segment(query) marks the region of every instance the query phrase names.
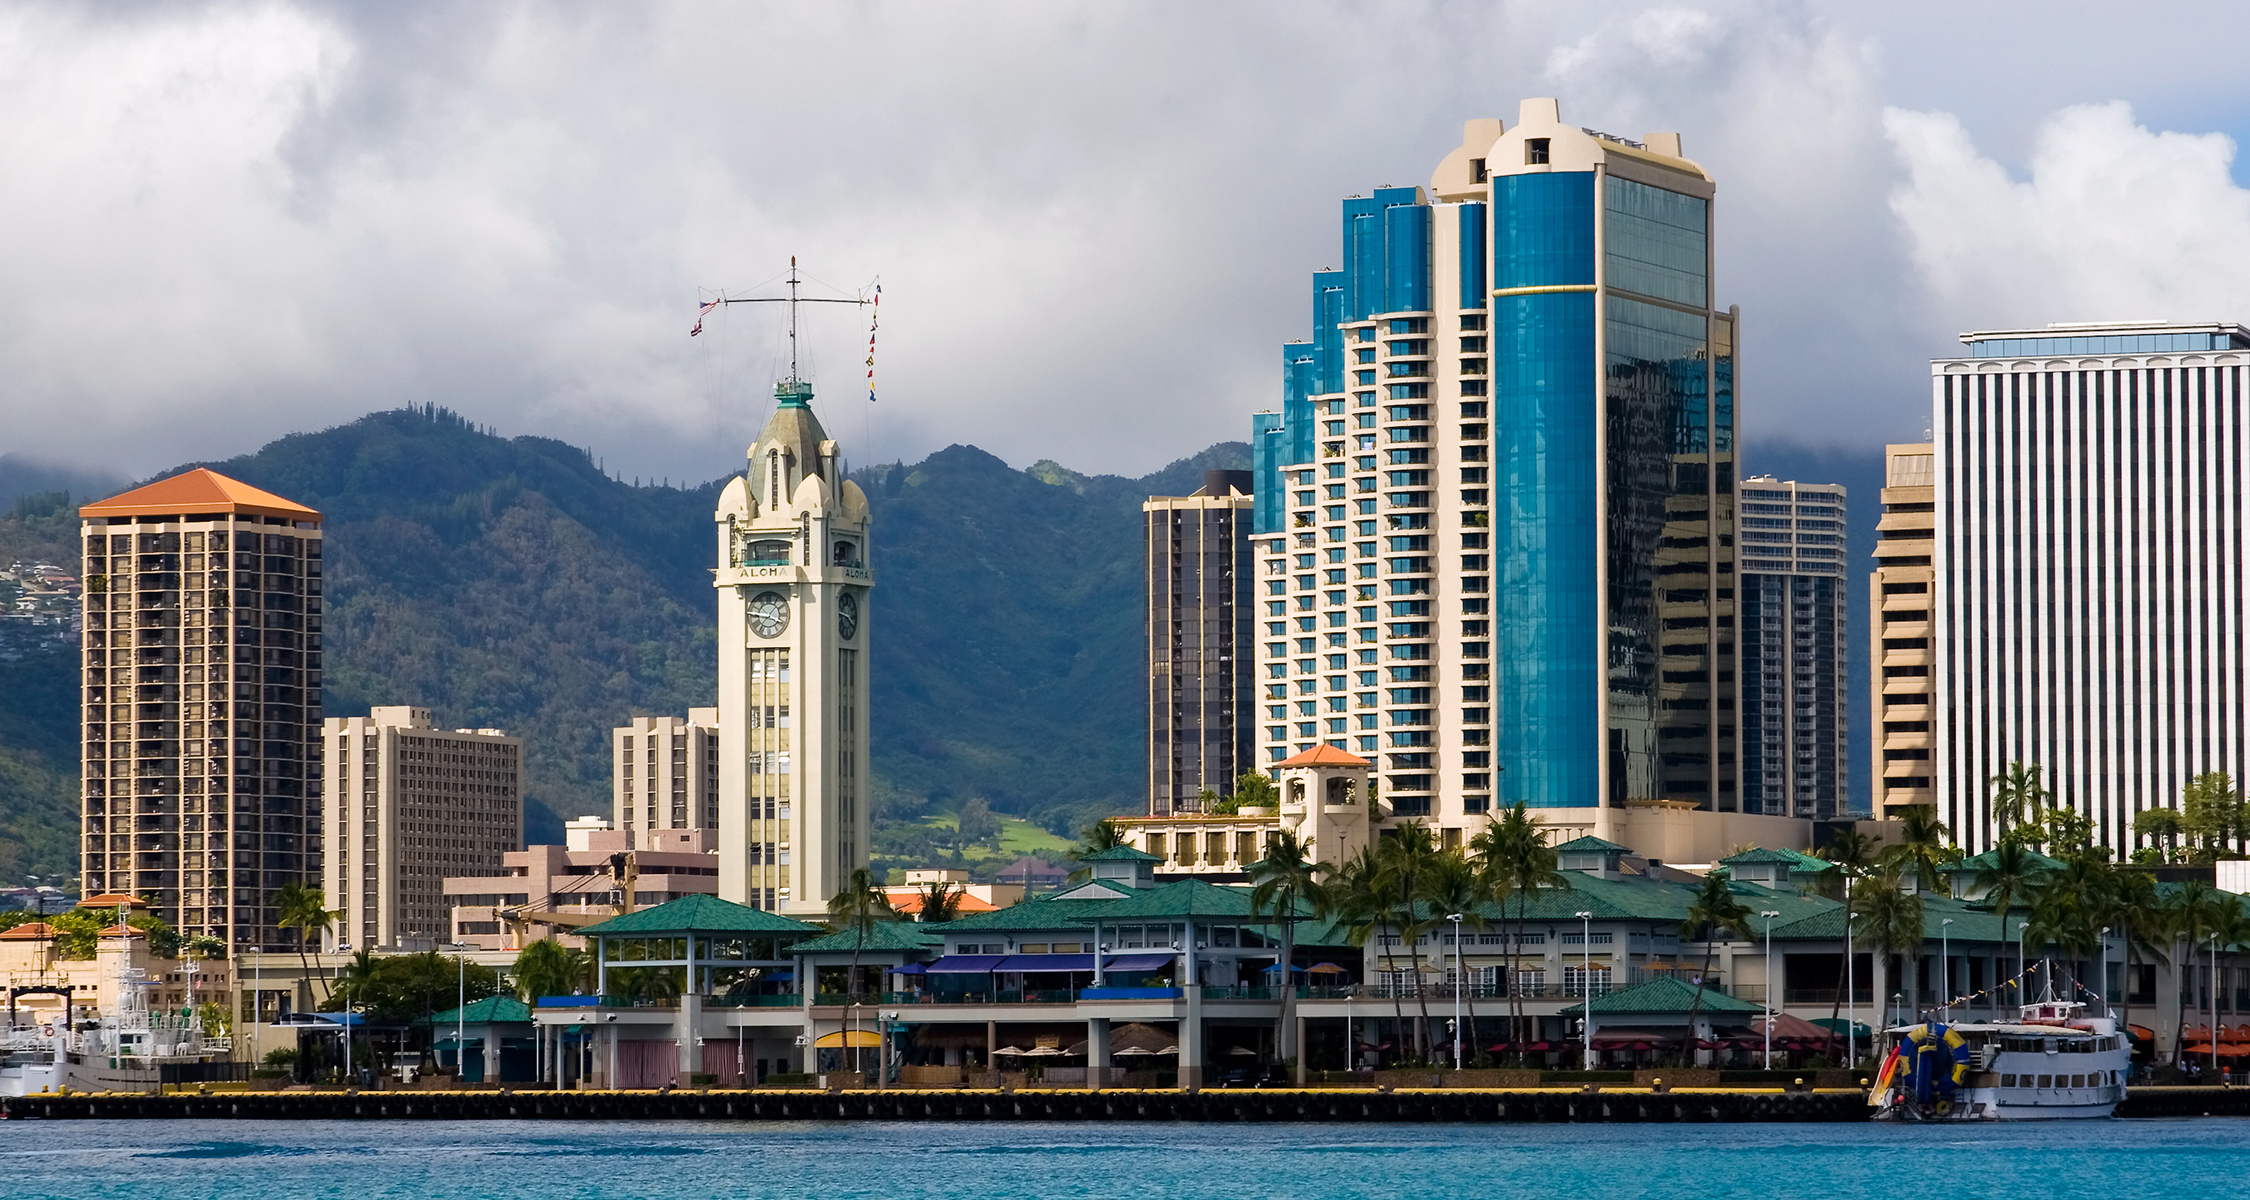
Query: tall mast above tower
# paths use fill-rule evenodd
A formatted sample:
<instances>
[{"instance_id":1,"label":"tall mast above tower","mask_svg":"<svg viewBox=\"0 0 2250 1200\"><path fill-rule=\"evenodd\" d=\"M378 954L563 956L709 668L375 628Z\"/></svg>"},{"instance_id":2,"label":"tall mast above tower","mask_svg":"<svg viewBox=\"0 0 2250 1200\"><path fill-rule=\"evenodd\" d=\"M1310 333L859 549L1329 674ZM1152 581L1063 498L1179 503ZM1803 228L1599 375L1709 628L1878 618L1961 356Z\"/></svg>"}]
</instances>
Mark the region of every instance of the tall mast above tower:
<instances>
[{"instance_id":1,"label":"tall mast above tower","mask_svg":"<svg viewBox=\"0 0 2250 1200\"><path fill-rule=\"evenodd\" d=\"M788 377L776 385L776 398L782 405L792 407L807 407L812 394L811 386L800 377L798 358L798 317L797 306L801 303L829 303L859 305L871 304L872 300L855 298L803 297L799 295L800 278L796 256L792 255L786 282L789 294L785 297L754 297L732 298L723 295L716 301L707 303L704 307L750 303L784 303L788 305L788 332L790 347L790 365ZM695 330L700 331L700 321Z\"/></svg>"}]
</instances>

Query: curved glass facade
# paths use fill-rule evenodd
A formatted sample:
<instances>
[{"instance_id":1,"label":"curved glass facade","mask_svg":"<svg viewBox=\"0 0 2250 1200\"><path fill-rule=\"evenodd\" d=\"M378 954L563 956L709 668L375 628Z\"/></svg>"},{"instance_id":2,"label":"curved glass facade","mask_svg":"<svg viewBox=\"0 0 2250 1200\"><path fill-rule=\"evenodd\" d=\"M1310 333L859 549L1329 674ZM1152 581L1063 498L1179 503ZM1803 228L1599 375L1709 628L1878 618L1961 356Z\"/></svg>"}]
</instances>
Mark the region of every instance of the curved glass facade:
<instances>
[{"instance_id":1,"label":"curved glass facade","mask_svg":"<svg viewBox=\"0 0 2250 1200\"><path fill-rule=\"evenodd\" d=\"M1594 295L1589 291L1496 297L1492 304L1493 416L1494 675L1507 715L1494 726L1502 802L1524 801L1533 807L1591 806L1599 803L1601 680L1598 672L1600 604L1595 554L1598 542Z\"/></svg>"}]
</instances>

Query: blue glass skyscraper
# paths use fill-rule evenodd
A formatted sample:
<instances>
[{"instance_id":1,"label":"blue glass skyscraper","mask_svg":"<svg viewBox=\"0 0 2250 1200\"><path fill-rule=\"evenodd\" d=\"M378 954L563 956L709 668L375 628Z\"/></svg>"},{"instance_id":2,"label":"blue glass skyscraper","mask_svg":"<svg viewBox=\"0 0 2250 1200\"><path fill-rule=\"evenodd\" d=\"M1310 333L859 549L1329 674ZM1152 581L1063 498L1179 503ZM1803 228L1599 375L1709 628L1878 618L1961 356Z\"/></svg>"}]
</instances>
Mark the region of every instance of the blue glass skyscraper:
<instances>
[{"instance_id":1,"label":"blue glass skyscraper","mask_svg":"<svg viewBox=\"0 0 2250 1200\"><path fill-rule=\"evenodd\" d=\"M1313 339L1289 345L1283 411L1258 417L1261 754L1273 762L1324 741L1377 760L1383 798L1396 816L1429 816L1443 826L1516 799L1549 810L1651 805L1737 810L1734 644L1734 314L1711 308L1711 179L1665 134L1637 142L1562 125L1554 100L1526 101L1515 127L1475 120L1426 188L1385 188L1343 202L1342 268L1315 275Z\"/></svg>"}]
</instances>

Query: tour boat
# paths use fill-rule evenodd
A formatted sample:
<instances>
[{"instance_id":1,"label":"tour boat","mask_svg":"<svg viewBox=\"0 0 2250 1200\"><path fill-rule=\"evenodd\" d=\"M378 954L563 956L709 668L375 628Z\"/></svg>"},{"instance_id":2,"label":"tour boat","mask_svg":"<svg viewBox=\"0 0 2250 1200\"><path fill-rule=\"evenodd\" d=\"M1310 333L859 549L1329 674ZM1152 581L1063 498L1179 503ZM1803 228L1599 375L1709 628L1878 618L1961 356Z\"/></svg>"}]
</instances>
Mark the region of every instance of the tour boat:
<instances>
[{"instance_id":1,"label":"tour boat","mask_svg":"<svg viewBox=\"0 0 2250 1200\"><path fill-rule=\"evenodd\" d=\"M2130 1041L2112 1017L2087 1015L2084 1005L2049 997L2021 1007L2019 1021L1945 1024L1936 1021L1894 1026L1885 1031L1888 1051L1869 1097L1880 1120L2041 1120L2110 1117L2124 1097L2130 1065Z\"/></svg>"}]
</instances>

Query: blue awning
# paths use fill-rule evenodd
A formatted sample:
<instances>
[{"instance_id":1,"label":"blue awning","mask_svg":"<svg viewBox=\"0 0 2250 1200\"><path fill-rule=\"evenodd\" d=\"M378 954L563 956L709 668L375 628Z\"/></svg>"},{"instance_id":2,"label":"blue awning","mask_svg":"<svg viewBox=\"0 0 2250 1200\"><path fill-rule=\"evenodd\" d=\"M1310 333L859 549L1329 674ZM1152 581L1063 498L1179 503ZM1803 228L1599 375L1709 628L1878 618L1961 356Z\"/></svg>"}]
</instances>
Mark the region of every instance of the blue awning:
<instances>
[{"instance_id":1,"label":"blue awning","mask_svg":"<svg viewBox=\"0 0 2250 1200\"><path fill-rule=\"evenodd\" d=\"M1000 955L963 955L946 955L928 965L928 973L989 973L1008 956Z\"/></svg>"},{"instance_id":2,"label":"blue awning","mask_svg":"<svg viewBox=\"0 0 2250 1200\"><path fill-rule=\"evenodd\" d=\"M922 975L927 973L928 969L924 964L912 963L893 968L888 972L895 975Z\"/></svg>"},{"instance_id":3,"label":"blue awning","mask_svg":"<svg viewBox=\"0 0 2250 1200\"><path fill-rule=\"evenodd\" d=\"M1093 954L1025 954L1008 956L994 969L999 971L1018 972L1092 972L1095 968Z\"/></svg>"},{"instance_id":4,"label":"blue awning","mask_svg":"<svg viewBox=\"0 0 2250 1200\"><path fill-rule=\"evenodd\" d=\"M1161 969L1175 965L1176 956L1168 953L1142 953L1138 954L1120 954L1109 957L1104 965L1107 970L1120 971L1144 971Z\"/></svg>"}]
</instances>

